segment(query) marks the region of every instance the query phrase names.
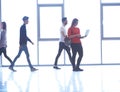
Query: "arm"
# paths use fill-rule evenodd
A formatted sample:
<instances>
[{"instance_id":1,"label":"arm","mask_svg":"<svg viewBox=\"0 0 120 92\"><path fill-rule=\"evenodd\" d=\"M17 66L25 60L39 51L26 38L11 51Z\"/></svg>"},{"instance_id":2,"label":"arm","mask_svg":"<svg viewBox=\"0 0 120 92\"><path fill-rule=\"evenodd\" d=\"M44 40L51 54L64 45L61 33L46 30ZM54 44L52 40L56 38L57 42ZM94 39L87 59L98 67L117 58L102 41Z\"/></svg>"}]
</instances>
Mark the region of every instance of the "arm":
<instances>
[{"instance_id":1,"label":"arm","mask_svg":"<svg viewBox=\"0 0 120 92\"><path fill-rule=\"evenodd\" d=\"M69 38L72 39L70 38L80 37L80 34L73 34L75 35L70 35Z\"/></svg>"},{"instance_id":2,"label":"arm","mask_svg":"<svg viewBox=\"0 0 120 92\"><path fill-rule=\"evenodd\" d=\"M68 35L70 39L73 38L77 37L80 38L81 37L79 28L73 28L75 29L71 28L73 29L69 28L68 31ZM76 32L77 30L77 34ZM74 31L73 32L73 30L74 30Z\"/></svg>"},{"instance_id":3,"label":"arm","mask_svg":"<svg viewBox=\"0 0 120 92\"><path fill-rule=\"evenodd\" d=\"M70 39L73 38L77 37L80 38L85 38L87 36L85 35L86 36L81 36L80 33L80 29L78 28L73 30L79 30L77 34L72 34L71 29L68 30L68 34Z\"/></svg>"},{"instance_id":4,"label":"arm","mask_svg":"<svg viewBox=\"0 0 120 92\"><path fill-rule=\"evenodd\" d=\"M86 35L84 36L80 36L80 38L83 38L88 37Z\"/></svg>"},{"instance_id":5,"label":"arm","mask_svg":"<svg viewBox=\"0 0 120 92\"><path fill-rule=\"evenodd\" d=\"M1 39L1 34L2 30L0 28L0 41Z\"/></svg>"},{"instance_id":6,"label":"arm","mask_svg":"<svg viewBox=\"0 0 120 92\"><path fill-rule=\"evenodd\" d=\"M31 39L27 37L27 39L31 44L35 44L30 40Z\"/></svg>"},{"instance_id":7,"label":"arm","mask_svg":"<svg viewBox=\"0 0 120 92\"><path fill-rule=\"evenodd\" d=\"M76 35L71 35L70 38L78 37L79 38L85 38L86 36L87 35L83 36L82 36L79 34L74 34Z\"/></svg>"},{"instance_id":8,"label":"arm","mask_svg":"<svg viewBox=\"0 0 120 92\"><path fill-rule=\"evenodd\" d=\"M80 37L80 38L84 38L88 36L90 30L88 29L87 28L85 35Z\"/></svg>"},{"instance_id":9,"label":"arm","mask_svg":"<svg viewBox=\"0 0 120 92\"><path fill-rule=\"evenodd\" d=\"M65 29L61 28L61 33L64 37L68 37L67 36L64 32L64 30Z\"/></svg>"}]
</instances>

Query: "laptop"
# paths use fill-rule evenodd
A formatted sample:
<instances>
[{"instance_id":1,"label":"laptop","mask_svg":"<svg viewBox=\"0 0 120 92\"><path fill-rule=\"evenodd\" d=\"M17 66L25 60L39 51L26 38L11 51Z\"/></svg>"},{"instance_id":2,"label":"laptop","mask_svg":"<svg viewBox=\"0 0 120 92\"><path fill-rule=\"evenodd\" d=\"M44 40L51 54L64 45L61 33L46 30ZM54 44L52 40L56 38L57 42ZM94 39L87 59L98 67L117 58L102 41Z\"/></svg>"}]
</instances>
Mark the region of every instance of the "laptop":
<instances>
[{"instance_id":1,"label":"laptop","mask_svg":"<svg viewBox=\"0 0 120 92\"><path fill-rule=\"evenodd\" d=\"M85 33L85 36L89 36L88 35L90 31L88 28Z\"/></svg>"}]
</instances>

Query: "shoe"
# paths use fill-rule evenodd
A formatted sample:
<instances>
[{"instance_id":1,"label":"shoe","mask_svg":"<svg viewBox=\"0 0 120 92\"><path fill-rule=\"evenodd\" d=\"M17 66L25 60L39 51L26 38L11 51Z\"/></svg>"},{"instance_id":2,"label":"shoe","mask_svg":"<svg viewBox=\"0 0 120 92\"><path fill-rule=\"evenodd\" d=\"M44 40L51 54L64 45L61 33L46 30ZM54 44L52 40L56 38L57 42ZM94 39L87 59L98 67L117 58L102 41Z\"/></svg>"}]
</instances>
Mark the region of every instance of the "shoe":
<instances>
[{"instance_id":1,"label":"shoe","mask_svg":"<svg viewBox=\"0 0 120 92\"><path fill-rule=\"evenodd\" d=\"M55 69L62 69L56 66L52 67Z\"/></svg>"},{"instance_id":2,"label":"shoe","mask_svg":"<svg viewBox=\"0 0 120 92\"><path fill-rule=\"evenodd\" d=\"M79 68L80 71L83 71L83 69Z\"/></svg>"},{"instance_id":3,"label":"shoe","mask_svg":"<svg viewBox=\"0 0 120 92\"><path fill-rule=\"evenodd\" d=\"M14 67L9 67L10 70L14 72L15 72L17 71L12 68Z\"/></svg>"},{"instance_id":4,"label":"shoe","mask_svg":"<svg viewBox=\"0 0 120 92\"><path fill-rule=\"evenodd\" d=\"M79 68L75 68L77 67L73 68L73 71L83 71L83 69Z\"/></svg>"},{"instance_id":5,"label":"shoe","mask_svg":"<svg viewBox=\"0 0 120 92\"><path fill-rule=\"evenodd\" d=\"M31 72L32 72L39 70L35 68L31 68Z\"/></svg>"}]
</instances>

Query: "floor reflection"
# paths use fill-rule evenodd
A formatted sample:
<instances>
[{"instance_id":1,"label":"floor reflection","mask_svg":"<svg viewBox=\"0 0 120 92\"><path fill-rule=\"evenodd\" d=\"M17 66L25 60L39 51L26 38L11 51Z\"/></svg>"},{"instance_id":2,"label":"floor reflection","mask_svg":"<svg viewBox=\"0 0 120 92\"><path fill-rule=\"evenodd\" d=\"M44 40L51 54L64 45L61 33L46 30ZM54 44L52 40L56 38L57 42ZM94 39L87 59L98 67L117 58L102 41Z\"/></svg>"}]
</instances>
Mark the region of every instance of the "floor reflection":
<instances>
[{"instance_id":1,"label":"floor reflection","mask_svg":"<svg viewBox=\"0 0 120 92\"><path fill-rule=\"evenodd\" d=\"M7 92L7 83L3 81L3 77L2 68L0 66L0 92Z\"/></svg>"},{"instance_id":2,"label":"floor reflection","mask_svg":"<svg viewBox=\"0 0 120 92\"><path fill-rule=\"evenodd\" d=\"M65 92L83 92L82 82L81 79L80 74L82 73L78 72L72 72L71 74L71 78L69 80L67 88Z\"/></svg>"},{"instance_id":3,"label":"floor reflection","mask_svg":"<svg viewBox=\"0 0 120 92\"><path fill-rule=\"evenodd\" d=\"M17 72L12 72L6 67L4 67L0 68L0 92L120 92L120 86L119 88L120 82L120 66L83 66L84 70L83 72L73 72L70 66L63 66L61 70L56 70L49 66L45 66L43 67L37 67L39 70L35 72L31 72L29 71L29 67L15 67L17 68Z\"/></svg>"},{"instance_id":4,"label":"floor reflection","mask_svg":"<svg viewBox=\"0 0 120 92\"><path fill-rule=\"evenodd\" d=\"M1 80L0 78L1 82L0 87L0 92L33 92L33 91L37 92L34 86L36 86L34 82L37 82L38 79L35 79L31 77L36 76L37 73L26 71L22 70L24 71L14 72L9 71L11 70L6 70L5 68L5 72L3 68L2 70L1 68L1 73L0 71L1 75ZM5 79L3 79L3 72L5 73L6 71L7 74L4 75Z\"/></svg>"}]
</instances>

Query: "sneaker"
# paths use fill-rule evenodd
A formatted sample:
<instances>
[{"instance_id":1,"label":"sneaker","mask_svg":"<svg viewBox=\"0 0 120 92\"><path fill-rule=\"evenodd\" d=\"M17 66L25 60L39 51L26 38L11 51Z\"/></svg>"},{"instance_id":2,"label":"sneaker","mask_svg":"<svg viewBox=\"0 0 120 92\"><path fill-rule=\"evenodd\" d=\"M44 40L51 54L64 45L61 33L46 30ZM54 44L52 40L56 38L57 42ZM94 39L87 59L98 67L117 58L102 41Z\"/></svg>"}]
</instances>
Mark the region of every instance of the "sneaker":
<instances>
[{"instance_id":1,"label":"sneaker","mask_svg":"<svg viewBox=\"0 0 120 92\"><path fill-rule=\"evenodd\" d=\"M62 69L56 66L52 67L55 69Z\"/></svg>"},{"instance_id":2,"label":"sneaker","mask_svg":"<svg viewBox=\"0 0 120 92\"><path fill-rule=\"evenodd\" d=\"M31 68L31 72L32 72L39 70L35 68Z\"/></svg>"},{"instance_id":3,"label":"sneaker","mask_svg":"<svg viewBox=\"0 0 120 92\"><path fill-rule=\"evenodd\" d=\"M12 68L14 67L9 67L10 70L14 72L15 72L17 71Z\"/></svg>"}]
</instances>

